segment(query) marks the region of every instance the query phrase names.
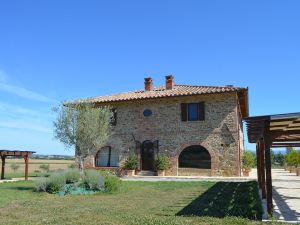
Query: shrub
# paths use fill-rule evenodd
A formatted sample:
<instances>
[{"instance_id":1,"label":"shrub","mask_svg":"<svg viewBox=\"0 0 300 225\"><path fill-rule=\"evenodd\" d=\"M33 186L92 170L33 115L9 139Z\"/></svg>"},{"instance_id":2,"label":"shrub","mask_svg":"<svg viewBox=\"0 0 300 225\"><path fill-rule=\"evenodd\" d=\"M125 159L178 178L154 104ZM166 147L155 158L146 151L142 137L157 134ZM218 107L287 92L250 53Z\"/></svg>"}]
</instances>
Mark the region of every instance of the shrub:
<instances>
[{"instance_id":1,"label":"shrub","mask_svg":"<svg viewBox=\"0 0 300 225\"><path fill-rule=\"evenodd\" d=\"M126 160L124 164L124 169L131 170L135 170L137 168L138 162L137 156L134 154L132 152Z\"/></svg>"},{"instance_id":2,"label":"shrub","mask_svg":"<svg viewBox=\"0 0 300 225\"><path fill-rule=\"evenodd\" d=\"M35 191L40 192L46 192L47 190L48 184L48 180L47 178L44 178L37 180L35 184Z\"/></svg>"},{"instance_id":3,"label":"shrub","mask_svg":"<svg viewBox=\"0 0 300 225\"><path fill-rule=\"evenodd\" d=\"M79 167L74 163L73 163L69 165L68 166L69 169L75 169Z\"/></svg>"},{"instance_id":4,"label":"shrub","mask_svg":"<svg viewBox=\"0 0 300 225\"><path fill-rule=\"evenodd\" d=\"M86 188L90 189L88 190L100 191L104 189L105 187L104 177L101 174L94 170L86 170L83 182Z\"/></svg>"},{"instance_id":5,"label":"shrub","mask_svg":"<svg viewBox=\"0 0 300 225\"><path fill-rule=\"evenodd\" d=\"M169 157L164 155L160 155L160 157L159 155L155 161L155 168L157 171L160 170L166 170L170 168L170 159Z\"/></svg>"},{"instance_id":6,"label":"shrub","mask_svg":"<svg viewBox=\"0 0 300 225\"><path fill-rule=\"evenodd\" d=\"M243 163L243 169L252 169L250 168L254 167L255 163L255 157L253 153L249 151L245 151L243 155L242 161Z\"/></svg>"},{"instance_id":7,"label":"shrub","mask_svg":"<svg viewBox=\"0 0 300 225\"><path fill-rule=\"evenodd\" d=\"M20 166L16 163L12 163L10 166L13 171L16 172L19 168Z\"/></svg>"},{"instance_id":8,"label":"shrub","mask_svg":"<svg viewBox=\"0 0 300 225\"><path fill-rule=\"evenodd\" d=\"M54 173L53 175L52 173L48 179L48 182L46 191L49 193L57 193L63 189L66 182L64 174Z\"/></svg>"},{"instance_id":9,"label":"shrub","mask_svg":"<svg viewBox=\"0 0 300 225\"><path fill-rule=\"evenodd\" d=\"M66 179L64 174L58 173L52 173L48 179L47 192L52 193L57 193L64 188L64 187L66 183Z\"/></svg>"},{"instance_id":10,"label":"shrub","mask_svg":"<svg viewBox=\"0 0 300 225\"><path fill-rule=\"evenodd\" d=\"M121 184L121 180L118 177L114 176L109 175L111 176L106 176L105 179L105 191L111 193L119 191L120 188L122 183Z\"/></svg>"},{"instance_id":11,"label":"shrub","mask_svg":"<svg viewBox=\"0 0 300 225\"><path fill-rule=\"evenodd\" d=\"M41 164L39 168L43 170L47 173L50 171L50 165L48 164L42 164L42 166Z\"/></svg>"},{"instance_id":12,"label":"shrub","mask_svg":"<svg viewBox=\"0 0 300 225\"><path fill-rule=\"evenodd\" d=\"M35 189L37 191L42 191L47 192L53 194L53 193L57 193L63 189L66 183L64 174L60 174L56 173L55 174L51 174L48 178L45 178L38 180L37 181Z\"/></svg>"},{"instance_id":13,"label":"shrub","mask_svg":"<svg viewBox=\"0 0 300 225\"><path fill-rule=\"evenodd\" d=\"M74 183L78 182L80 179L80 175L79 171L72 169L74 170L69 170L64 173L66 182L67 184Z\"/></svg>"}]
</instances>

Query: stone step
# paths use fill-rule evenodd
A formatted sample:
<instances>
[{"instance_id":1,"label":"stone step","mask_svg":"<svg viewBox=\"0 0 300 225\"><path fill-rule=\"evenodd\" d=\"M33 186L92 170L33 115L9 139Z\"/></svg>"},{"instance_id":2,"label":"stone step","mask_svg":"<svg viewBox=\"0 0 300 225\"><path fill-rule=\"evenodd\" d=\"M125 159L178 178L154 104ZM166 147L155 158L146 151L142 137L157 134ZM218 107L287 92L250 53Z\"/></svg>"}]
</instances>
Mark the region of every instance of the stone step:
<instances>
[{"instance_id":1,"label":"stone step","mask_svg":"<svg viewBox=\"0 0 300 225\"><path fill-rule=\"evenodd\" d=\"M141 176L155 176L155 172L153 171L141 171L136 175Z\"/></svg>"}]
</instances>

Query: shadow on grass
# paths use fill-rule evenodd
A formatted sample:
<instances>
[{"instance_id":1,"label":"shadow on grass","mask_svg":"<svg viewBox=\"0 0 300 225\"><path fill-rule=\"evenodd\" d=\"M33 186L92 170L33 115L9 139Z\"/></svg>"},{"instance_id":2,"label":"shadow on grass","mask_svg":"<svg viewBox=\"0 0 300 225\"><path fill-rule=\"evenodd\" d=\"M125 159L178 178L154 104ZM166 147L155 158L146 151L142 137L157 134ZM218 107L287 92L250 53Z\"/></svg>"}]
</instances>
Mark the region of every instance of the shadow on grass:
<instances>
[{"instance_id":1,"label":"shadow on grass","mask_svg":"<svg viewBox=\"0 0 300 225\"><path fill-rule=\"evenodd\" d=\"M19 186L15 187L10 187L6 189L9 189L14 190L25 191L30 190L34 190L34 187Z\"/></svg>"},{"instance_id":2,"label":"shadow on grass","mask_svg":"<svg viewBox=\"0 0 300 225\"><path fill-rule=\"evenodd\" d=\"M223 218L228 216L245 218L253 220L262 220L262 210L261 201L258 193L257 182L254 181L250 182L219 182L217 183L195 199L175 215L182 216L203 216Z\"/></svg>"}]
</instances>

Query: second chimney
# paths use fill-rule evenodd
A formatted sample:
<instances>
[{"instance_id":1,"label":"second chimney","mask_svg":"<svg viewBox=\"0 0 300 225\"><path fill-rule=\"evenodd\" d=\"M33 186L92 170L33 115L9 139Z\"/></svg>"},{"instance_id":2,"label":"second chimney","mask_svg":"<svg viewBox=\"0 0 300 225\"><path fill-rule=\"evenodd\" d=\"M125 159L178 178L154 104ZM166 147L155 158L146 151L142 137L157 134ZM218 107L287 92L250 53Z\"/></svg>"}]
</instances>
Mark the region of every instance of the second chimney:
<instances>
[{"instance_id":1,"label":"second chimney","mask_svg":"<svg viewBox=\"0 0 300 225\"><path fill-rule=\"evenodd\" d=\"M145 82L144 81L145 87L145 91L152 91L153 89L153 81L151 77L147 77L149 78L144 78Z\"/></svg>"},{"instance_id":2,"label":"second chimney","mask_svg":"<svg viewBox=\"0 0 300 225\"><path fill-rule=\"evenodd\" d=\"M166 89L168 90L172 90L175 84L174 81L174 77L171 75L169 75L165 77L166 79Z\"/></svg>"}]
</instances>

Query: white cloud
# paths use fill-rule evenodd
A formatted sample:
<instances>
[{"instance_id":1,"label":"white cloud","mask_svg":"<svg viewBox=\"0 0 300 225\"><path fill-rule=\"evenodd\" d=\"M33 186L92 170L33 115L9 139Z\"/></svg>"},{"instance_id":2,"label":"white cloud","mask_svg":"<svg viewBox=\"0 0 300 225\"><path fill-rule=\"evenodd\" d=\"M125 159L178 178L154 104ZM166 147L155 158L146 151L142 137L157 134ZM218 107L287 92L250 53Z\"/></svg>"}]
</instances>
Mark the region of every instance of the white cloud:
<instances>
[{"instance_id":1,"label":"white cloud","mask_svg":"<svg viewBox=\"0 0 300 225\"><path fill-rule=\"evenodd\" d=\"M40 132L47 133L51 133L52 131L49 127L45 126L42 125L29 120L30 121L16 120L9 120L5 119L7 120L3 121L0 120L0 127L7 128L23 129L27 129Z\"/></svg>"},{"instance_id":2,"label":"white cloud","mask_svg":"<svg viewBox=\"0 0 300 225\"><path fill-rule=\"evenodd\" d=\"M9 78L4 72L0 70L0 142L2 146L9 149L20 148L20 149L27 148L31 150L38 149L41 151L45 151L46 147L48 153L52 152L52 148L57 151L63 149L59 143L53 140L53 126L52 122L55 116L51 111L51 106L57 103L57 101L48 97L11 83L8 78ZM25 103L21 101L23 105L18 104L19 100L15 102L11 100L5 101L1 96L4 92L26 99ZM33 104L29 101L37 101Z\"/></svg>"},{"instance_id":3,"label":"white cloud","mask_svg":"<svg viewBox=\"0 0 300 225\"><path fill-rule=\"evenodd\" d=\"M24 88L11 85L7 84L2 82L1 84L0 82L0 91L4 91L9 93L14 94L20 97L37 101L43 102L47 102L52 103L57 101L37 93L31 91Z\"/></svg>"},{"instance_id":4,"label":"white cloud","mask_svg":"<svg viewBox=\"0 0 300 225\"><path fill-rule=\"evenodd\" d=\"M3 102L0 101L0 127L7 128L25 129L30 130L49 133L52 132L53 127L52 126L52 121L54 117L54 114L51 114L50 109L48 110L33 109L22 107L23 106L14 105Z\"/></svg>"},{"instance_id":5,"label":"white cloud","mask_svg":"<svg viewBox=\"0 0 300 225\"><path fill-rule=\"evenodd\" d=\"M51 103L58 102L55 100L50 98L43 95L29 90L25 88L9 84L8 82L7 84L6 74L2 71L0 71L0 91L1 91L16 95L20 97L36 101Z\"/></svg>"},{"instance_id":6,"label":"white cloud","mask_svg":"<svg viewBox=\"0 0 300 225\"><path fill-rule=\"evenodd\" d=\"M0 101L0 114L13 115L17 115L32 116L45 117L49 117L53 118L54 115L49 112L51 111L39 110L31 109L16 105L14 105L3 102Z\"/></svg>"}]
</instances>

